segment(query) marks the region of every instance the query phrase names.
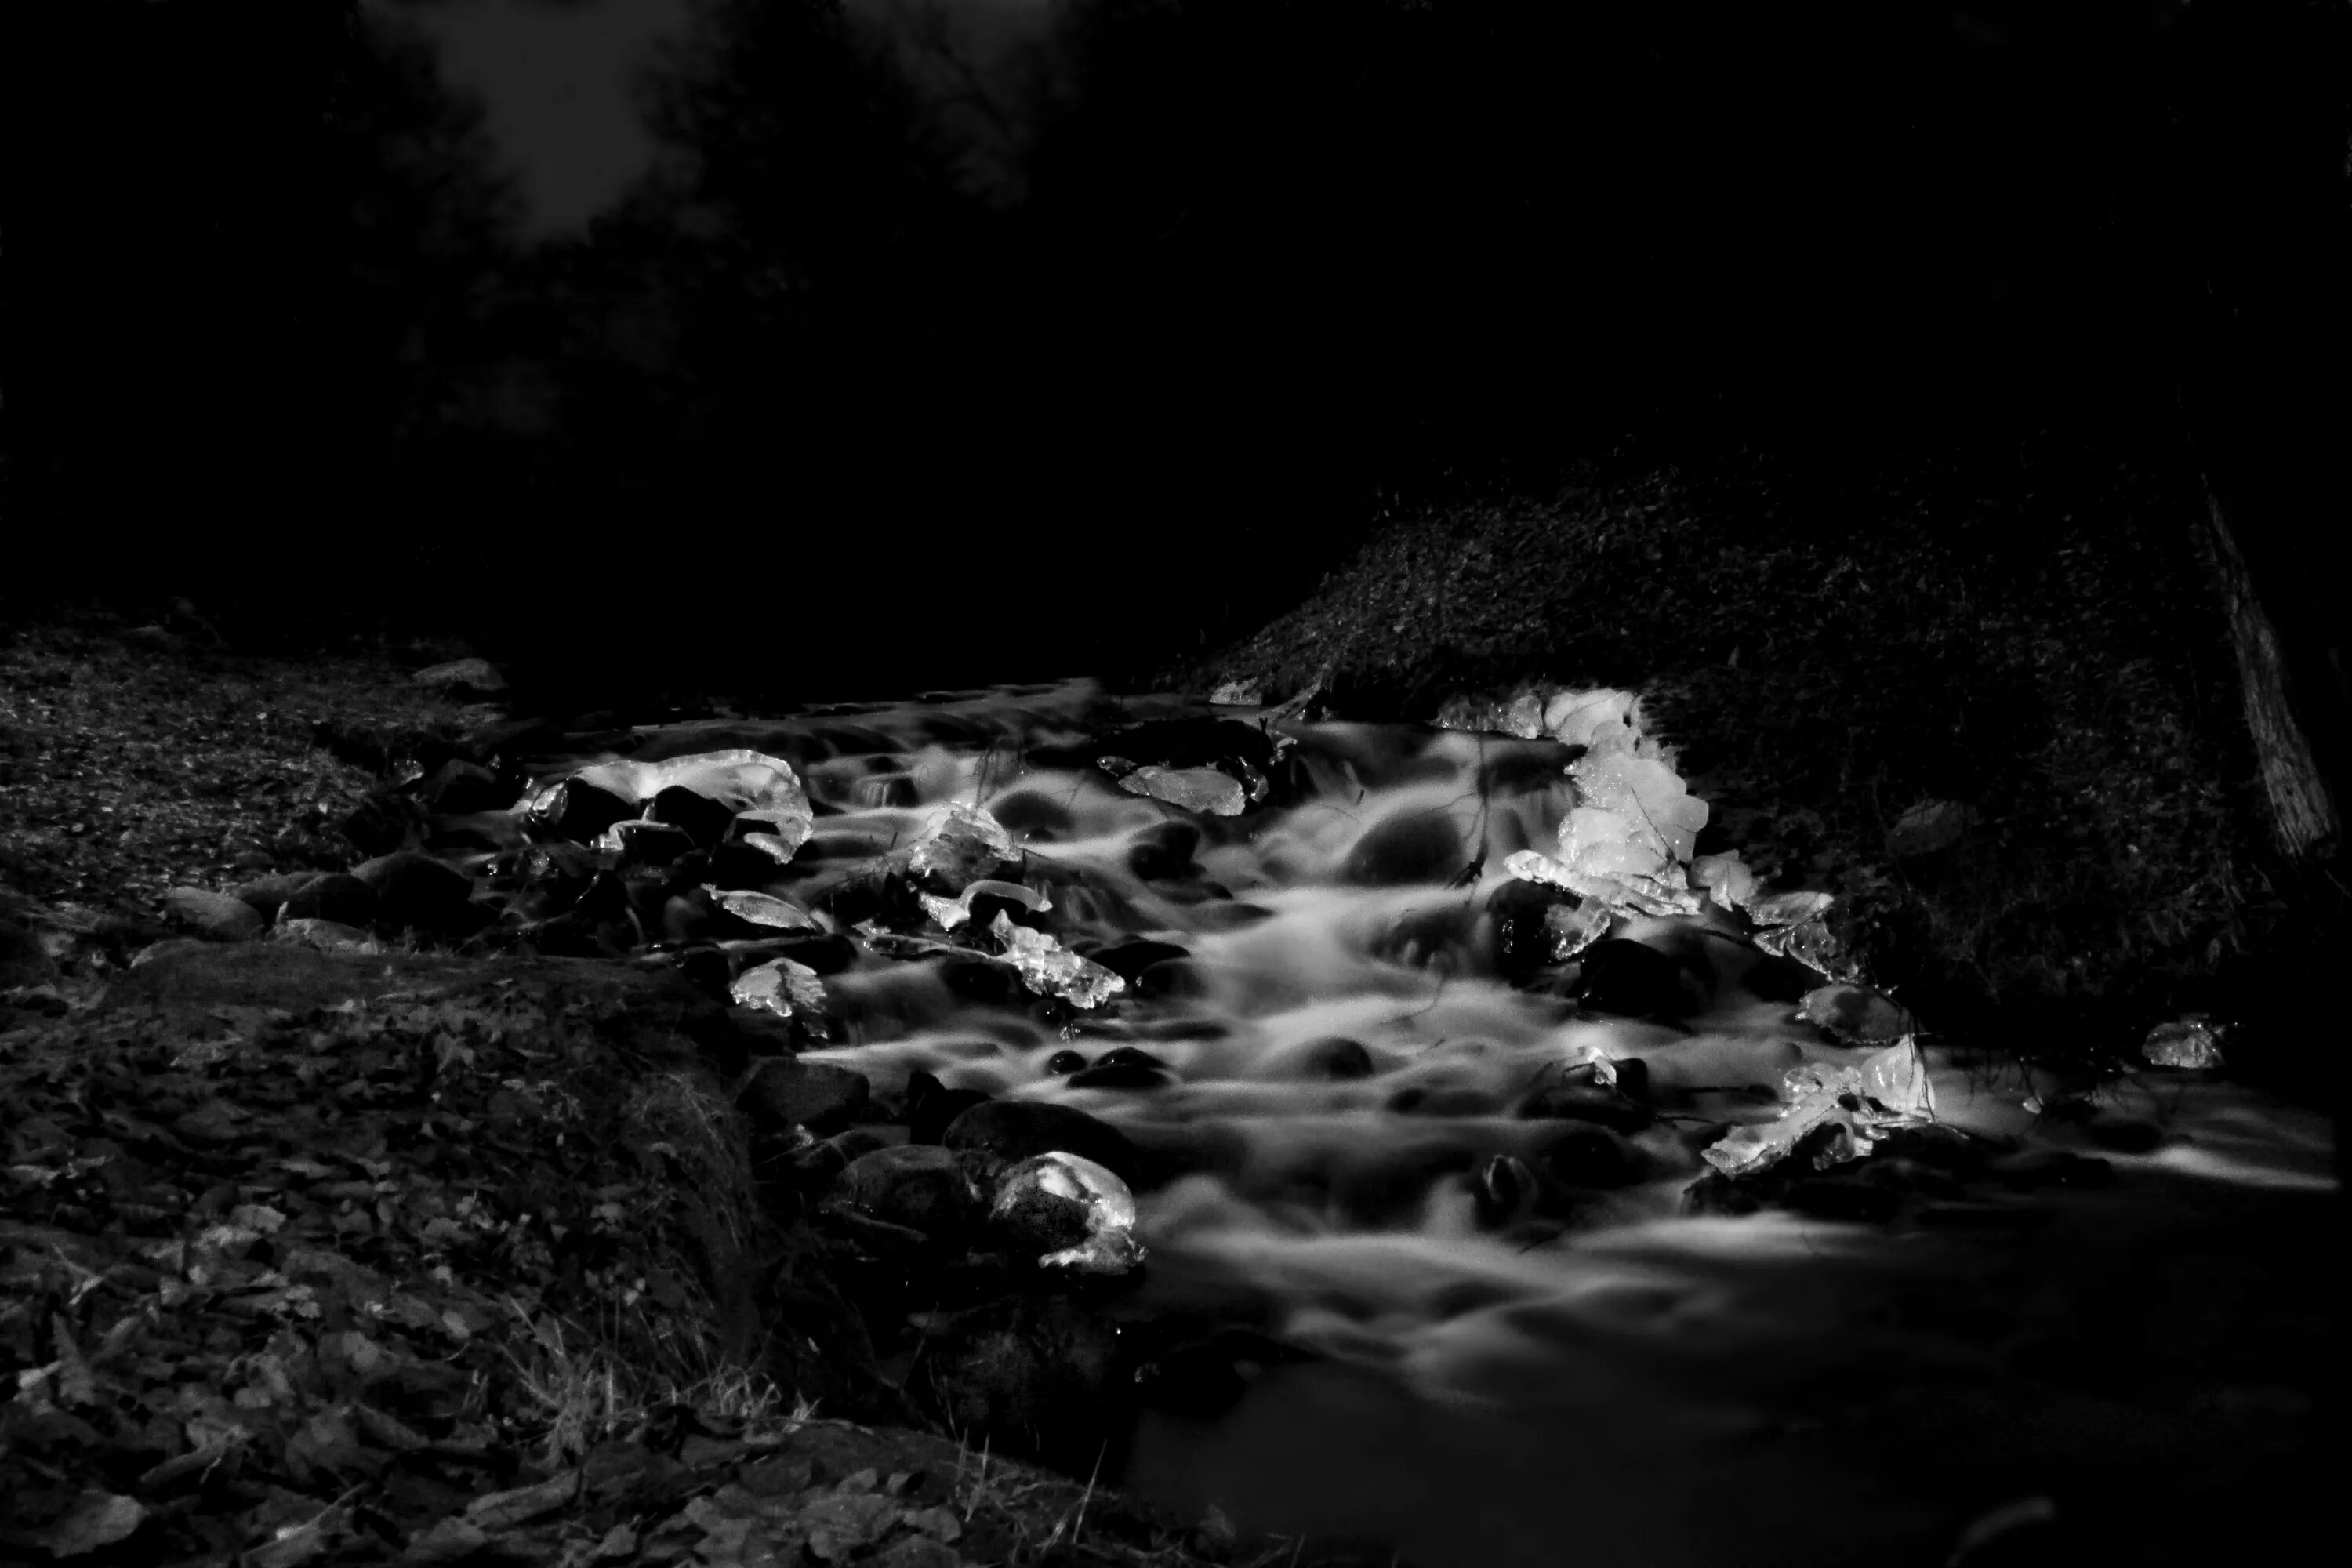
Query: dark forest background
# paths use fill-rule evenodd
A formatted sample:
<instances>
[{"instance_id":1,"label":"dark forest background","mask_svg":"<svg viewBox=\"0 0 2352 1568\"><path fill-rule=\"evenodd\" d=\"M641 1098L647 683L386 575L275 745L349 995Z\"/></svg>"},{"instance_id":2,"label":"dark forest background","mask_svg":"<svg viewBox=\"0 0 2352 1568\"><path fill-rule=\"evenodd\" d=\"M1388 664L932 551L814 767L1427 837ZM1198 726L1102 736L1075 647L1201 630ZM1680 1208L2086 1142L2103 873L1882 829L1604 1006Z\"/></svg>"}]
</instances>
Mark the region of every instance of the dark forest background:
<instances>
[{"instance_id":1,"label":"dark forest background","mask_svg":"<svg viewBox=\"0 0 2352 1568\"><path fill-rule=\"evenodd\" d=\"M13 0L0 26L0 423L8 598L180 594L249 637L428 625L601 659L750 659L826 690L1110 669L1234 635L1282 607L1360 541L1380 506L1475 487L1541 490L1574 464L1648 467L1753 444L1825 456L2034 439L2165 449L2200 440L2256 494L2246 514L2337 523L2342 384L2347 8L2308 0L1553 5L1514 0L1066 0L1017 72L982 79L902 21L895 37L824 0L713 0L642 85L659 164L583 233L528 240L476 106L446 86L413 26L353 0Z\"/></svg>"}]
</instances>

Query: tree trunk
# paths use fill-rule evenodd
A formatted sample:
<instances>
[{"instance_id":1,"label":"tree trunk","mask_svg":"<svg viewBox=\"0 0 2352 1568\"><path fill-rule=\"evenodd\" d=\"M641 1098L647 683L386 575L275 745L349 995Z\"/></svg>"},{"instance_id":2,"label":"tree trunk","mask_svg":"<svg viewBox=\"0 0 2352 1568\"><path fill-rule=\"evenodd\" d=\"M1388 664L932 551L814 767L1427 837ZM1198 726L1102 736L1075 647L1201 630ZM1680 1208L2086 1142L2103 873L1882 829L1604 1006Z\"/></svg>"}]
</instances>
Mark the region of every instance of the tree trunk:
<instances>
[{"instance_id":1,"label":"tree trunk","mask_svg":"<svg viewBox=\"0 0 2352 1568\"><path fill-rule=\"evenodd\" d=\"M2352 534L2352 470L2342 449L2352 402L2343 365L2352 347L2352 262L2351 96L2338 64L2352 37L2352 13L2341 0L2250 0L2183 13L2172 37L2171 106L2179 152L2176 247L2182 301L2183 411L2205 483L2205 542L2233 645L2272 835L2305 893L2323 893L2322 908L2341 914L2343 889L2325 886L2344 848L2344 816L2352 808L2352 699L2346 683L2345 614L2333 566Z\"/></svg>"},{"instance_id":2,"label":"tree trunk","mask_svg":"<svg viewBox=\"0 0 2352 1568\"><path fill-rule=\"evenodd\" d=\"M2297 710L2341 698L2326 688L2341 683L2341 647L2332 648L2334 669L2292 670L2277 630L2251 574L2229 511L2207 476L2206 538L2238 668L2244 716L2254 746L2274 842L2290 863L2302 868L2329 858L2341 841L2342 814ZM2319 688L2304 695L2297 686Z\"/></svg>"}]
</instances>

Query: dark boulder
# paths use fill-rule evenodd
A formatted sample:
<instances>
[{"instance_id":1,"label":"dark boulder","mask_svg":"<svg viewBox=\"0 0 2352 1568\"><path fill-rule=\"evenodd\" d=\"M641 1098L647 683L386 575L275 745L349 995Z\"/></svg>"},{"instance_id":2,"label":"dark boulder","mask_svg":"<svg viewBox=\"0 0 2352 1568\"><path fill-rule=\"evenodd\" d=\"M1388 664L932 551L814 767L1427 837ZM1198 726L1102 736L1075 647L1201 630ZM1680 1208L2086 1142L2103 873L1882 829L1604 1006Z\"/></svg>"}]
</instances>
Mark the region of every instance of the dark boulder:
<instances>
[{"instance_id":1,"label":"dark boulder","mask_svg":"<svg viewBox=\"0 0 2352 1568\"><path fill-rule=\"evenodd\" d=\"M267 921L275 919L282 906L294 891L320 873L307 871L271 874L251 879L233 889L234 896L249 905Z\"/></svg>"},{"instance_id":2,"label":"dark boulder","mask_svg":"<svg viewBox=\"0 0 2352 1568\"><path fill-rule=\"evenodd\" d=\"M1574 992L1581 1005L1591 1011L1642 1018L1682 1018L1703 1010L1706 1000L1691 973L1674 956L1633 940L1611 937L1593 943L1581 954Z\"/></svg>"},{"instance_id":3,"label":"dark boulder","mask_svg":"<svg viewBox=\"0 0 2352 1568\"><path fill-rule=\"evenodd\" d=\"M938 965L940 977L952 994L968 1001L989 1006L1025 1005L1028 995L1016 972L1008 964L984 958L956 958L940 959Z\"/></svg>"},{"instance_id":4,"label":"dark boulder","mask_svg":"<svg viewBox=\"0 0 2352 1568\"><path fill-rule=\"evenodd\" d=\"M723 890L761 890L784 872L785 867L763 849L738 839L729 839L711 847L708 867L710 884Z\"/></svg>"},{"instance_id":5,"label":"dark boulder","mask_svg":"<svg viewBox=\"0 0 2352 1568\"><path fill-rule=\"evenodd\" d=\"M1177 1075L1166 1068L1134 1060L1109 1060L1118 1053L1108 1053L1106 1058L1069 1075L1067 1081L1071 1088L1129 1090L1150 1090L1171 1087L1179 1081Z\"/></svg>"},{"instance_id":6,"label":"dark boulder","mask_svg":"<svg viewBox=\"0 0 2352 1568\"><path fill-rule=\"evenodd\" d=\"M168 921L205 940L226 942L245 940L260 932L267 921L251 905L235 896L194 887L178 887L166 891L163 900Z\"/></svg>"},{"instance_id":7,"label":"dark boulder","mask_svg":"<svg viewBox=\"0 0 2352 1568\"><path fill-rule=\"evenodd\" d=\"M830 1133L861 1119L868 1110L872 1096L866 1079L853 1069L822 1063L804 1063L787 1057L761 1059L738 1097L738 1103L755 1128L772 1132L798 1124L820 1135Z\"/></svg>"},{"instance_id":8,"label":"dark boulder","mask_svg":"<svg viewBox=\"0 0 2352 1568\"><path fill-rule=\"evenodd\" d=\"M1591 1122L1621 1133L1637 1132L1650 1124L1654 1115L1648 1107L1618 1087L1601 1083L1590 1064L1578 1067L1556 1080L1540 1084L1521 1099L1515 1111L1519 1118L1532 1120L1569 1120ZM1616 1063L1621 1072L1626 1067L1645 1068L1645 1063Z\"/></svg>"},{"instance_id":9,"label":"dark boulder","mask_svg":"<svg viewBox=\"0 0 2352 1568\"><path fill-rule=\"evenodd\" d=\"M729 942L725 949L738 971L779 958L790 959L822 975L837 974L850 968L856 959L856 950L850 939L836 933L812 931L767 936L740 942Z\"/></svg>"},{"instance_id":10,"label":"dark boulder","mask_svg":"<svg viewBox=\"0 0 2352 1568\"><path fill-rule=\"evenodd\" d=\"M912 1142L939 1144L948 1127L968 1110L989 1101L991 1097L982 1091L963 1088L948 1088L932 1073L919 1070L910 1074L904 1101L904 1116Z\"/></svg>"},{"instance_id":11,"label":"dark boulder","mask_svg":"<svg viewBox=\"0 0 2352 1568\"><path fill-rule=\"evenodd\" d=\"M943 1130L941 1142L964 1156L977 1181L989 1187L1001 1169L1038 1154L1058 1151L1089 1159L1134 1186L1140 1172L1139 1154L1124 1131L1074 1107L1033 1100L997 1100L966 1110Z\"/></svg>"},{"instance_id":12,"label":"dark boulder","mask_svg":"<svg viewBox=\"0 0 2352 1568\"><path fill-rule=\"evenodd\" d=\"M1187 876L1202 838L1200 828L1189 821L1172 819L1139 830L1130 842L1126 862L1131 873L1145 881L1171 880Z\"/></svg>"},{"instance_id":13,"label":"dark boulder","mask_svg":"<svg viewBox=\"0 0 2352 1568\"><path fill-rule=\"evenodd\" d=\"M341 872L321 874L307 879L290 891L278 910L277 920L320 919L356 927L366 927L373 922L376 900L374 889L357 876Z\"/></svg>"},{"instance_id":14,"label":"dark boulder","mask_svg":"<svg viewBox=\"0 0 2352 1568\"><path fill-rule=\"evenodd\" d=\"M734 808L681 785L672 785L660 790L653 798L646 814L652 819L681 830L698 847L709 848L725 840L735 817Z\"/></svg>"},{"instance_id":15,"label":"dark boulder","mask_svg":"<svg viewBox=\"0 0 2352 1568\"><path fill-rule=\"evenodd\" d=\"M1013 790L989 802L988 808L1002 826L1017 837L1065 833L1075 825L1071 811L1039 789Z\"/></svg>"},{"instance_id":16,"label":"dark boulder","mask_svg":"<svg viewBox=\"0 0 2352 1568\"><path fill-rule=\"evenodd\" d=\"M480 763L452 758L420 784L416 797L428 810L444 815L468 815L502 809L513 804L516 793L511 784Z\"/></svg>"},{"instance_id":17,"label":"dark boulder","mask_svg":"<svg viewBox=\"0 0 2352 1568\"><path fill-rule=\"evenodd\" d=\"M1143 971L1153 963L1167 960L1179 960L1190 957L1186 949L1172 943L1140 938L1132 938L1095 950L1087 955L1096 963L1119 975L1132 985L1139 980Z\"/></svg>"},{"instance_id":18,"label":"dark boulder","mask_svg":"<svg viewBox=\"0 0 2352 1568\"><path fill-rule=\"evenodd\" d=\"M1149 999L1196 999L1208 994L1209 986L1205 974L1194 960L1188 957L1154 962L1144 967L1132 983L1138 996Z\"/></svg>"},{"instance_id":19,"label":"dark boulder","mask_svg":"<svg viewBox=\"0 0 2352 1568\"><path fill-rule=\"evenodd\" d=\"M1449 810L1428 808L1398 812L1374 824L1359 840L1342 864L1341 878L1351 885L1381 887L1445 881L1461 872L1473 851L1462 826Z\"/></svg>"},{"instance_id":20,"label":"dark boulder","mask_svg":"<svg viewBox=\"0 0 2352 1568\"><path fill-rule=\"evenodd\" d=\"M869 869L853 873L815 900L840 925L850 927L870 920L894 930L915 928L926 915L913 884L903 873L880 864ZM803 858L811 847L803 847Z\"/></svg>"},{"instance_id":21,"label":"dark boulder","mask_svg":"<svg viewBox=\"0 0 2352 1568\"><path fill-rule=\"evenodd\" d=\"M639 816L638 803L576 778L562 780L552 794L530 813L527 819L534 837L589 844L617 822Z\"/></svg>"},{"instance_id":22,"label":"dark boulder","mask_svg":"<svg viewBox=\"0 0 2352 1568\"><path fill-rule=\"evenodd\" d=\"M1740 973L1739 984L1760 1000L1794 1005L1822 983L1822 976L1801 961L1775 953L1765 957Z\"/></svg>"},{"instance_id":23,"label":"dark boulder","mask_svg":"<svg viewBox=\"0 0 2352 1568\"><path fill-rule=\"evenodd\" d=\"M378 791L365 797L337 824L343 837L364 855L380 856L420 841L427 823L422 807L410 797L393 791Z\"/></svg>"},{"instance_id":24,"label":"dark boulder","mask_svg":"<svg viewBox=\"0 0 2352 1568\"><path fill-rule=\"evenodd\" d=\"M1475 777L1475 787L1484 795L1508 796L1538 791L1565 782L1567 767L1584 754L1588 748L1549 739L1504 739L1493 736L1486 742L1483 760Z\"/></svg>"},{"instance_id":25,"label":"dark boulder","mask_svg":"<svg viewBox=\"0 0 2352 1568\"><path fill-rule=\"evenodd\" d=\"M1377 1068L1368 1048L1356 1039L1338 1036L1313 1040L1282 1053L1283 1076L1295 1079L1348 1081L1370 1078Z\"/></svg>"},{"instance_id":26,"label":"dark boulder","mask_svg":"<svg viewBox=\"0 0 2352 1568\"><path fill-rule=\"evenodd\" d=\"M846 1166L832 1185L831 1199L863 1215L919 1233L935 1243L960 1244L973 1220L976 1194L954 1152L935 1145L911 1143L865 1152Z\"/></svg>"},{"instance_id":27,"label":"dark boulder","mask_svg":"<svg viewBox=\"0 0 2352 1568\"><path fill-rule=\"evenodd\" d=\"M640 818L627 818L614 824L613 829L621 840L621 864L629 867L669 867L697 850L697 841L687 830L676 825Z\"/></svg>"},{"instance_id":28,"label":"dark boulder","mask_svg":"<svg viewBox=\"0 0 2352 1568\"><path fill-rule=\"evenodd\" d=\"M1755 1214L1764 1206L1762 1198L1749 1186L1736 1182L1720 1172L1710 1172L1684 1189L1680 1212L1691 1217L1737 1217Z\"/></svg>"},{"instance_id":29,"label":"dark boulder","mask_svg":"<svg viewBox=\"0 0 2352 1568\"><path fill-rule=\"evenodd\" d=\"M598 876L598 864L594 855L578 845L559 841L554 843L532 845L500 854L491 862L487 879L490 887L508 897L518 917L529 921L544 920L574 907Z\"/></svg>"},{"instance_id":30,"label":"dark boulder","mask_svg":"<svg viewBox=\"0 0 2352 1568\"><path fill-rule=\"evenodd\" d=\"M878 1150L902 1146L886 1129L860 1124L803 1146L789 1155L793 1182L803 1192L817 1192L832 1187L854 1161Z\"/></svg>"},{"instance_id":31,"label":"dark boulder","mask_svg":"<svg viewBox=\"0 0 2352 1568\"><path fill-rule=\"evenodd\" d=\"M413 851L400 851L366 861L353 868L352 875L373 891L375 923L385 930L416 930L438 935L467 935L486 923L471 903L474 883L468 876L427 855Z\"/></svg>"},{"instance_id":32,"label":"dark boulder","mask_svg":"<svg viewBox=\"0 0 2352 1568\"><path fill-rule=\"evenodd\" d=\"M1111 732L1089 748L1096 755L1114 755L1172 768L1215 767L1239 775L1244 766L1261 772L1274 761L1273 740L1264 729L1237 720L1209 717L1156 720Z\"/></svg>"},{"instance_id":33,"label":"dark boulder","mask_svg":"<svg viewBox=\"0 0 2352 1568\"><path fill-rule=\"evenodd\" d=\"M1011 922L1039 930L1048 929L1050 922L1049 911L1034 909L1026 900L996 892L971 890L967 902L973 929L985 931L992 927L997 915L1003 912Z\"/></svg>"},{"instance_id":34,"label":"dark boulder","mask_svg":"<svg viewBox=\"0 0 2352 1568\"><path fill-rule=\"evenodd\" d=\"M717 945L705 942L680 947L670 955L674 966L703 994L723 1001L729 997L734 969L727 952Z\"/></svg>"},{"instance_id":35,"label":"dark boulder","mask_svg":"<svg viewBox=\"0 0 2352 1568\"><path fill-rule=\"evenodd\" d=\"M1810 1177L1791 1182L1780 1196L1780 1205L1809 1217L1832 1221L1875 1224L1892 1219L1901 1209L1902 1194L1887 1187L1841 1177Z\"/></svg>"},{"instance_id":36,"label":"dark boulder","mask_svg":"<svg viewBox=\"0 0 2352 1568\"><path fill-rule=\"evenodd\" d=\"M1546 921L1551 909L1578 904L1577 895L1552 885L1515 878L1496 887L1485 907L1493 932L1490 960L1495 973L1508 983L1523 983L1537 971L1558 962L1559 940Z\"/></svg>"}]
</instances>

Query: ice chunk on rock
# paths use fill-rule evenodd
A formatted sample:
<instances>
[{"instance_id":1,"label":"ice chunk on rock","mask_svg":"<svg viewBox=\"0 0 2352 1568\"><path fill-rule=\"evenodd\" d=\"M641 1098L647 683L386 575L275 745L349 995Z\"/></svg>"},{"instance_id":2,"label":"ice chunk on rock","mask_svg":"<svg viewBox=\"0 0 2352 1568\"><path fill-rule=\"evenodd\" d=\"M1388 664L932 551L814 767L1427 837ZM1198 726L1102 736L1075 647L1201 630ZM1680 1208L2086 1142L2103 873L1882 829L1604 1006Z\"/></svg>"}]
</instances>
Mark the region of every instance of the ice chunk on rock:
<instances>
[{"instance_id":1,"label":"ice chunk on rock","mask_svg":"<svg viewBox=\"0 0 2352 1568\"><path fill-rule=\"evenodd\" d=\"M1701 1153L1716 1170L1733 1177L1755 1173L1779 1163L1805 1135L1824 1125L1840 1125L1847 1135L1837 1145L1846 1158L1865 1156L1886 1131L1932 1120L1936 1110L1925 1062L1913 1037L1908 1036L1855 1065L1808 1063L1790 1068L1783 1079L1789 1105L1775 1121L1735 1128Z\"/></svg>"},{"instance_id":2,"label":"ice chunk on rock","mask_svg":"<svg viewBox=\"0 0 2352 1568\"><path fill-rule=\"evenodd\" d=\"M1183 809L1229 816L1241 815L1247 803L1244 784L1225 773L1212 767L1171 768L1156 765L1138 765L1118 779L1119 786L1128 792L1158 799Z\"/></svg>"},{"instance_id":3,"label":"ice chunk on rock","mask_svg":"<svg viewBox=\"0 0 2352 1568\"><path fill-rule=\"evenodd\" d=\"M1004 1173L990 1214L992 1225L1031 1245L1045 1247L1036 1259L1040 1266L1108 1275L1127 1273L1143 1260L1145 1248L1133 1234L1138 1211L1130 1190L1118 1175L1090 1159L1055 1150L1021 1162Z\"/></svg>"},{"instance_id":4,"label":"ice chunk on rock","mask_svg":"<svg viewBox=\"0 0 2352 1568\"><path fill-rule=\"evenodd\" d=\"M1692 862L1688 875L1693 885L1705 890L1712 900L1727 910L1745 908L1759 892L1759 885L1751 868L1736 854L1724 853L1697 856Z\"/></svg>"},{"instance_id":5,"label":"ice chunk on rock","mask_svg":"<svg viewBox=\"0 0 2352 1568\"><path fill-rule=\"evenodd\" d=\"M1597 739L1612 737L1633 727L1636 698L1631 693L1612 689L1583 691L1562 691L1555 694L1542 710L1543 730L1566 743L1592 746Z\"/></svg>"},{"instance_id":6,"label":"ice chunk on rock","mask_svg":"<svg viewBox=\"0 0 2352 1568\"><path fill-rule=\"evenodd\" d=\"M826 929L811 913L784 900L756 891L721 889L705 884L705 889L718 907L751 923L782 930L821 931Z\"/></svg>"},{"instance_id":7,"label":"ice chunk on rock","mask_svg":"<svg viewBox=\"0 0 2352 1568\"><path fill-rule=\"evenodd\" d=\"M1561 887L1613 911L1633 910L1654 915L1696 912L1704 900L1682 885L1681 868L1667 868L1665 876L1654 877L1628 869L1614 875L1594 872L1531 850L1515 852L1506 858L1506 870L1515 878ZM1599 857L1604 864L1613 864L1612 857Z\"/></svg>"},{"instance_id":8,"label":"ice chunk on rock","mask_svg":"<svg viewBox=\"0 0 2352 1568\"><path fill-rule=\"evenodd\" d=\"M982 895L992 895L1019 903L1033 912L1052 909L1051 900L1043 892L1022 884L992 879L982 879L967 885L957 898L948 899L919 892L917 897L928 914L942 928L952 931L971 918L972 900Z\"/></svg>"},{"instance_id":9,"label":"ice chunk on rock","mask_svg":"<svg viewBox=\"0 0 2352 1568\"><path fill-rule=\"evenodd\" d=\"M1707 803L1689 794L1680 775L1662 760L1624 751L1588 753L1570 765L1570 774L1580 795L1590 805L1631 821L1642 831L1638 837L1677 862L1688 863L1695 851L1696 837L1709 819Z\"/></svg>"},{"instance_id":10,"label":"ice chunk on rock","mask_svg":"<svg viewBox=\"0 0 2352 1568\"><path fill-rule=\"evenodd\" d=\"M1889 998L1871 988L1849 984L1836 984L1812 989L1801 1000L1799 1012L1805 1020L1825 1029L1850 1044L1871 1044L1896 1040L1912 1032L1913 1022L1907 1012Z\"/></svg>"},{"instance_id":11,"label":"ice chunk on rock","mask_svg":"<svg viewBox=\"0 0 2352 1568\"><path fill-rule=\"evenodd\" d=\"M790 959L775 959L743 971L731 984L730 997L739 1005L760 1007L783 1016L812 1024L821 1021L825 1005L825 994L821 978L809 967Z\"/></svg>"},{"instance_id":12,"label":"ice chunk on rock","mask_svg":"<svg viewBox=\"0 0 2352 1568\"><path fill-rule=\"evenodd\" d=\"M1759 931L1755 939L1759 948L1772 954L1794 960L1833 980L1851 979L1851 970L1840 944L1823 920L1815 919Z\"/></svg>"},{"instance_id":13,"label":"ice chunk on rock","mask_svg":"<svg viewBox=\"0 0 2352 1568\"><path fill-rule=\"evenodd\" d=\"M1053 936L1014 924L1002 910L989 928L1003 943L1003 955L1034 992L1056 996L1080 1008L1093 1008L1126 987L1125 980L1115 973L1062 947Z\"/></svg>"},{"instance_id":14,"label":"ice chunk on rock","mask_svg":"<svg viewBox=\"0 0 2352 1568\"><path fill-rule=\"evenodd\" d=\"M2194 1070L2209 1070L2223 1065L2220 1044L2228 1026L2213 1024L2206 1014L2188 1014L2178 1019L2157 1025L2149 1032L2143 1044L2143 1057L2155 1066Z\"/></svg>"},{"instance_id":15,"label":"ice chunk on rock","mask_svg":"<svg viewBox=\"0 0 2352 1568\"><path fill-rule=\"evenodd\" d=\"M1749 915L1759 925L1768 927L1790 927L1821 918L1835 902L1834 895L1818 891L1797 891L1752 900L1748 907Z\"/></svg>"},{"instance_id":16,"label":"ice chunk on rock","mask_svg":"<svg viewBox=\"0 0 2352 1568\"><path fill-rule=\"evenodd\" d=\"M782 863L794 856L813 830L813 814L802 784L788 761L750 750L735 748L647 763L624 759L592 764L540 784L528 796L522 810L534 820L544 820L561 812L565 786L574 781L640 805L671 786L681 787L727 807L739 819L757 826L742 837Z\"/></svg>"},{"instance_id":17,"label":"ice chunk on rock","mask_svg":"<svg viewBox=\"0 0 2352 1568\"><path fill-rule=\"evenodd\" d=\"M1607 934L1612 917L1610 907L1602 900L1582 900L1576 905L1557 904L1545 910L1543 924L1550 940L1553 962L1566 963Z\"/></svg>"},{"instance_id":18,"label":"ice chunk on rock","mask_svg":"<svg viewBox=\"0 0 2352 1568\"><path fill-rule=\"evenodd\" d=\"M1007 830L983 807L955 802L934 816L912 846L908 868L917 875L932 877L957 891L1015 858L1014 846Z\"/></svg>"}]
</instances>

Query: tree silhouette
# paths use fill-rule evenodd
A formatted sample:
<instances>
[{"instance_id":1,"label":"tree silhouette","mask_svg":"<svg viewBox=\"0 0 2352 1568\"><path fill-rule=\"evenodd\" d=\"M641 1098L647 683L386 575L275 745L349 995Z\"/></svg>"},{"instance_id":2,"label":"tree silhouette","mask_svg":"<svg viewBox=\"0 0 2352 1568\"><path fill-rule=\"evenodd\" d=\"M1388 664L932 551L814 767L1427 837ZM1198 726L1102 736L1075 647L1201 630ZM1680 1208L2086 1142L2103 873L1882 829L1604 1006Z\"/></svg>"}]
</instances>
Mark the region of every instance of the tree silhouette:
<instances>
[{"instance_id":1,"label":"tree silhouette","mask_svg":"<svg viewBox=\"0 0 2352 1568\"><path fill-rule=\"evenodd\" d=\"M5 349L13 468L12 521L43 558L15 590L26 595L95 587L127 596L166 591L240 601L264 622L336 614L402 578L404 540L383 483L436 423L447 426L471 287L485 277L510 201L489 175L478 118L439 89L422 45L351 3L36 3L7 7L0 58L6 170L0 221L9 314Z\"/></svg>"}]
</instances>

